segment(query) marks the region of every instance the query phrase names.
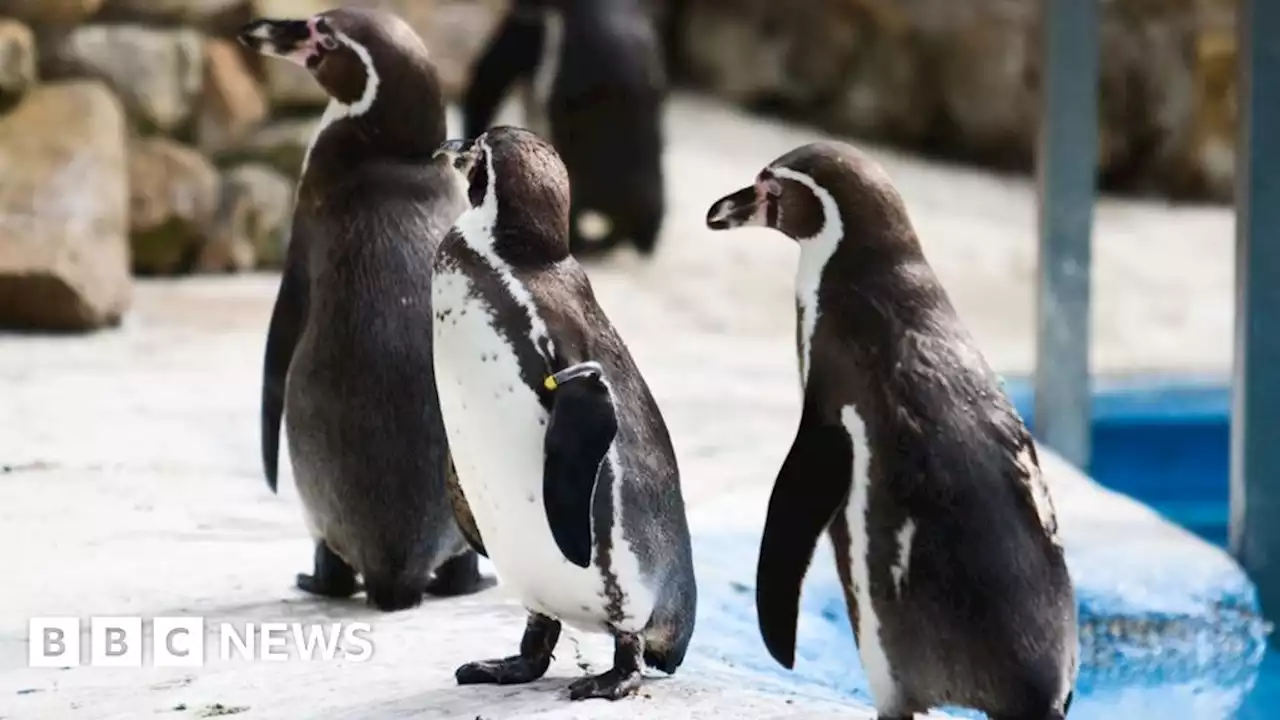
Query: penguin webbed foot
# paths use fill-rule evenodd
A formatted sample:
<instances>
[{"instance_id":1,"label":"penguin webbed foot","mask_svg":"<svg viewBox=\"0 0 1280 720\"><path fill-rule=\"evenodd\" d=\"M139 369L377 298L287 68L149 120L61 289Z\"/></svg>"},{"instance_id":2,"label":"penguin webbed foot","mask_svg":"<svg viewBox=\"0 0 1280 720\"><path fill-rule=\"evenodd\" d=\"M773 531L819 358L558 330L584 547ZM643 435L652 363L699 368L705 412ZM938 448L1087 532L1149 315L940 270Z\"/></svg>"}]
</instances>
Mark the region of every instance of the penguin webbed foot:
<instances>
[{"instance_id":1,"label":"penguin webbed foot","mask_svg":"<svg viewBox=\"0 0 1280 720\"><path fill-rule=\"evenodd\" d=\"M425 587L425 593L439 597L453 597L471 594L484 590L496 584L495 580L480 573L477 553L470 549L462 554L448 560L435 571L434 576Z\"/></svg>"},{"instance_id":2,"label":"penguin webbed foot","mask_svg":"<svg viewBox=\"0 0 1280 720\"><path fill-rule=\"evenodd\" d=\"M558 620L536 613L530 614L521 643L520 654L499 659L478 661L462 665L454 672L458 685L479 684L524 684L540 679L549 668L552 658L552 652L557 644L562 625Z\"/></svg>"},{"instance_id":3,"label":"penguin webbed foot","mask_svg":"<svg viewBox=\"0 0 1280 720\"><path fill-rule=\"evenodd\" d=\"M641 666L643 651L643 638L637 634L619 634L615 640L614 667L602 674L582 678L569 685L569 696L571 700L596 699L618 700L629 696L637 692L642 683L643 677Z\"/></svg>"},{"instance_id":4,"label":"penguin webbed foot","mask_svg":"<svg viewBox=\"0 0 1280 720\"><path fill-rule=\"evenodd\" d=\"M517 655L499 659L478 661L462 665L454 672L458 685L479 684L496 684L500 685L529 683L539 679L544 675L549 665L550 657L544 666L538 659L528 658L521 655Z\"/></svg>"},{"instance_id":5,"label":"penguin webbed foot","mask_svg":"<svg viewBox=\"0 0 1280 720\"><path fill-rule=\"evenodd\" d=\"M315 595L332 598L347 598L361 590L354 569L329 549L324 540L317 543L314 558L314 569L311 575L300 573L296 575L296 586L305 592Z\"/></svg>"}]
</instances>

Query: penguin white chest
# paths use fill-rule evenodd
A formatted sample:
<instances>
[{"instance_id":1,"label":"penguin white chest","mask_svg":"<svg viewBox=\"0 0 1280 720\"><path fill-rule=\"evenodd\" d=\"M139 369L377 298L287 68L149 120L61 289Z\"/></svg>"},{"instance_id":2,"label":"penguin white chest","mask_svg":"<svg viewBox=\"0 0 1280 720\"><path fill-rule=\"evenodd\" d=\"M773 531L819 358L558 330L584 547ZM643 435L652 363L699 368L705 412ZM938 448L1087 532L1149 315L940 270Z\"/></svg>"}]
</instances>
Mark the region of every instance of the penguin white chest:
<instances>
[{"instance_id":1,"label":"penguin white chest","mask_svg":"<svg viewBox=\"0 0 1280 720\"><path fill-rule=\"evenodd\" d=\"M510 341L492 325L491 307L472 291L471 281L461 273L440 273L433 278L434 346L435 374L446 431L459 480L486 549L503 583L514 590L527 607L585 629L598 630L607 625L607 599L603 573L596 565L581 569L564 558L552 535L543 500L544 440L548 416L534 392L521 381L519 361Z\"/></svg>"}]
</instances>

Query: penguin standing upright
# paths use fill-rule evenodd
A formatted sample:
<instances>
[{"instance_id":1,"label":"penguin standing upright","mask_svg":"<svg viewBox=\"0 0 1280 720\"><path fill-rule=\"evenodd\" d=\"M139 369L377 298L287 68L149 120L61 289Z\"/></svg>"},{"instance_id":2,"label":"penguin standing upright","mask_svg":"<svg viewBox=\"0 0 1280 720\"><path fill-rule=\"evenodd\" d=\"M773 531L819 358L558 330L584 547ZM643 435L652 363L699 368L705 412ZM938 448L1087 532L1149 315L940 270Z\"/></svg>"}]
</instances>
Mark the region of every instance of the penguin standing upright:
<instances>
[{"instance_id":1,"label":"penguin standing upright","mask_svg":"<svg viewBox=\"0 0 1280 720\"><path fill-rule=\"evenodd\" d=\"M239 37L246 46L305 66L332 98L302 166L289 248L266 342L261 410L263 463L270 488L276 490L279 431L283 413L297 488L316 547L313 574L297 576L298 587L313 594L343 598L357 591L356 573L362 577L368 602L382 610L398 610L420 604L424 591L445 595L469 593L483 586L475 556L455 522L446 487L450 461L434 383L430 334L422 319L430 298L430 268L437 246L465 205L448 168L432 158L445 136L445 116L439 81L420 38L402 19L385 12L339 9L302 20L259 20L244 26Z\"/></svg>"},{"instance_id":2,"label":"penguin standing upright","mask_svg":"<svg viewBox=\"0 0 1280 720\"><path fill-rule=\"evenodd\" d=\"M772 227L799 242L801 253L797 277L798 347L804 401L799 430L774 485L757 568L757 606L762 637L773 657L792 668L800 588L818 539L825 529L833 543L859 651L880 720L903 720L942 704L980 709L996 720L1061 720L1070 706L1078 656L1076 607L1049 494L1040 473L1034 443L926 261L902 199L878 164L845 144L815 143L791 151L761 170L753 184L712 204L706 222L714 230L753 225Z\"/></svg>"},{"instance_id":3,"label":"penguin standing upright","mask_svg":"<svg viewBox=\"0 0 1280 720\"><path fill-rule=\"evenodd\" d=\"M457 670L458 683L527 683L546 673L563 623L614 636L614 667L602 675L580 679L570 686L570 698L622 698L639 688L642 662L672 674L683 660L695 624L696 590L689 535L675 455L662 415L628 351L594 297L589 279L567 249L570 184L553 147L526 129L498 128L443 150L471 203L437 253L432 284L437 387L459 483L474 519L472 542L492 560L504 585L513 589L530 613L518 656L466 664Z\"/></svg>"},{"instance_id":4,"label":"penguin standing upright","mask_svg":"<svg viewBox=\"0 0 1280 720\"><path fill-rule=\"evenodd\" d=\"M601 254L628 240L645 256L654 252L665 213L662 114L667 84L660 41L643 0L516 0L471 70L471 79L462 102L465 137L475 138L490 125L500 104L515 81L524 81L526 126L553 143L568 170L572 192L571 252L580 258Z\"/></svg>"}]
</instances>

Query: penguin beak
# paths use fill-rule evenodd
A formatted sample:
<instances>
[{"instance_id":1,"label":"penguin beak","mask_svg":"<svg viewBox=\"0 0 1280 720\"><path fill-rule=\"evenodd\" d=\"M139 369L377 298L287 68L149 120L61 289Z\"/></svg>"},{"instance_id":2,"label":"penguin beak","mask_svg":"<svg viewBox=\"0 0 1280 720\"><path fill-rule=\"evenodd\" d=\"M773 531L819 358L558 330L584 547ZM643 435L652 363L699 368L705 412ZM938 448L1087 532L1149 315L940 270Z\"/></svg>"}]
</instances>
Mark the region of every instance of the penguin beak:
<instances>
[{"instance_id":1,"label":"penguin beak","mask_svg":"<svg viewBox=\"0 0 1280 720\"><path fill-rule=\"evenodd\" d=\"M603 367L596 361L586 361L571 366L547 377L544 383L545 388L553 391L562 384L580 378L592 376L598 377L603 374Z\"/></svg>"},{"instance_id":2,"label":"penguin beak","mask_svg":"<svg viewBox=\"0 0 1280 720\"><path fill-rule=\"evenodd\" d=\"M765 225L769 214L768 209L773 199L756 184L741 189L716 201L711 205L706 218L706 225L713 230L723 230L752 225Z\"/></svg>"},{"instance_id":3,"label":"penguin beak","mask_svg":"<svg viewBox=\"0 0 1280 720\"><path fill-rule=\"evenodd\" d=\"M442 160L451 164L456 171L469 179L479 157L478 147L473 140L459 139L445 141L433 154L433 160Z\"/></svg>"},{"instance_id":4,"label":"penguin beak","mask_svg":"<svg viewBox=\"0 0 1280 720\"><path fill-rule=\"evenodd\" d=\"M237 35L239 41L247 47L262 54L282 58L308 69L313 69L317 66L325 51L337 48L337 41L329 33L322 19L318 16L307 20L285 20L259 19L244 25Z\"/></svg>"}]
</instances>

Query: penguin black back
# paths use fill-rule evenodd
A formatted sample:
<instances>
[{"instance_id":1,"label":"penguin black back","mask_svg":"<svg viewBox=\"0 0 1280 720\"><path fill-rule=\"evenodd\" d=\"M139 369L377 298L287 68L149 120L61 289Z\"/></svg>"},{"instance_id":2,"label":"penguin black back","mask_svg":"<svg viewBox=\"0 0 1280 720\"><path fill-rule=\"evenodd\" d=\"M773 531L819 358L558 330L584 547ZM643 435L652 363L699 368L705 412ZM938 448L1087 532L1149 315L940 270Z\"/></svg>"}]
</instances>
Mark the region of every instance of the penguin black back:
<instances>
[{"instance_id":1,"label":"penguin black back","mask_svg":"<svg viewBox=\"0 0 1280 720\"><path fill-rule=\"evenodd\" d=\"M318 595L345 596L356 591L355 574L362 575L370 604L389 611L418 604L424 590L447 595L480 587L475 555L467 549L447 497L448 452L432 375L430 335L419 330L430 296L430 268L436 247L465 205L448 172L432 155L444 138L444 109L437 75L421 40L399 16L373 10L337 9L302 20L258 20L242 28L241 40L252 48L305 66L331 98L303 164L286 264L270 325L265 353L262 410L263 460L269 484L275 489L279 428L284 415L296 483L316 545L314 574L298 576L298 587Z\"/></svg>"}]
</instances>

